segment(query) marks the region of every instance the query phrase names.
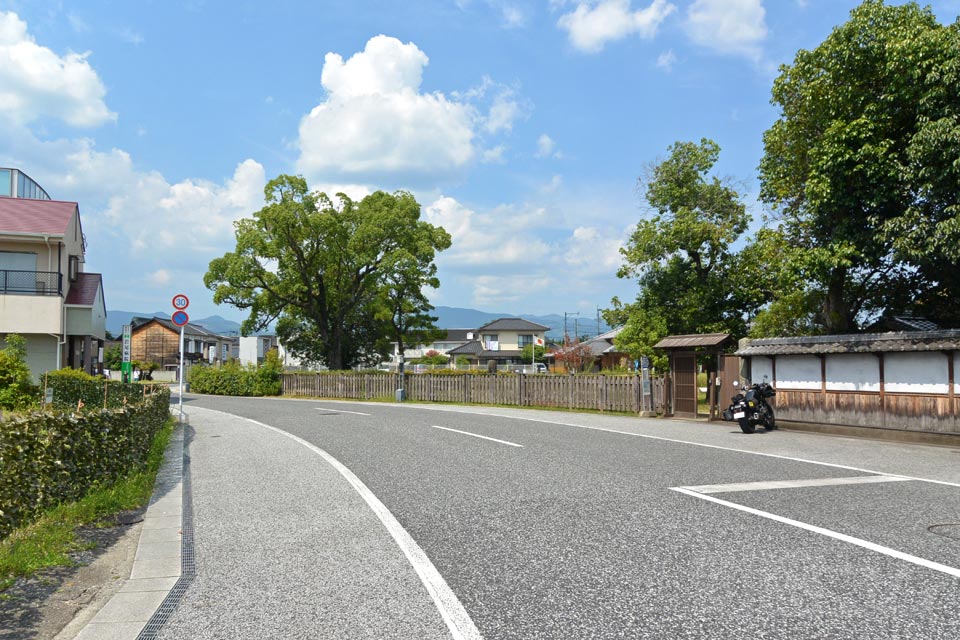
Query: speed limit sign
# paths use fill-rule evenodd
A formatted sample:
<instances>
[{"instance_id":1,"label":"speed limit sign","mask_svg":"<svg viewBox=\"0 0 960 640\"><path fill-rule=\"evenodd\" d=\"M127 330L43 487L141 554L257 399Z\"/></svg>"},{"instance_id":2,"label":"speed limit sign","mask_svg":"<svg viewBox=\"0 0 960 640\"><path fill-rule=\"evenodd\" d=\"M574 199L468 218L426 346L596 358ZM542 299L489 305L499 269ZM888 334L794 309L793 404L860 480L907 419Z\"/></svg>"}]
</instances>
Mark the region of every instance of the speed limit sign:
<instances>
[{"instance_id":1,"label":"speed limit sign","mask_svg":"<svg viewBox=\"0 0 960 640\"><path fill-rule=\"evenodd\" d=\"M189 305L189 300L187 296L183 294L179 294L174 296L172 300L173 307L178 310L182 310L186 309Z\"/></svg>"}]
</instances>

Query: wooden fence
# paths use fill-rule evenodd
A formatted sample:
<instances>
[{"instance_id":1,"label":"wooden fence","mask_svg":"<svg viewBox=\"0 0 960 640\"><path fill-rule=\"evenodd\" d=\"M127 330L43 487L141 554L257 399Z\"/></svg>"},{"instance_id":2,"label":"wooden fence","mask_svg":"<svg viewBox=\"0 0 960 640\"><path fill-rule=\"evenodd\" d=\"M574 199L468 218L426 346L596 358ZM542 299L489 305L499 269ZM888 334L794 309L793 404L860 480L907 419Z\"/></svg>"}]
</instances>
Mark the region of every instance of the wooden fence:
<instances>
[{"instance_id":1,"label":"wooden fence","mask_svg":"<svg viewBox=\"0 0 960 640\"><path fill-rule=\"evenodd\" d=\"M664 413L664 382L662 378L651 378L648 393L641 397L642 381L640 376L612 375L573 376L569 375L514 375L474 374L452 375L406 374L404 386L408 400L413 401L581 409L630 413L649 411ZM394 399L399 380L396 374L308 374L283 374L283 394L289 396L370 400ZM646 406L641 405L642 399L646 399Z\"/></svg>"}]
</instances>

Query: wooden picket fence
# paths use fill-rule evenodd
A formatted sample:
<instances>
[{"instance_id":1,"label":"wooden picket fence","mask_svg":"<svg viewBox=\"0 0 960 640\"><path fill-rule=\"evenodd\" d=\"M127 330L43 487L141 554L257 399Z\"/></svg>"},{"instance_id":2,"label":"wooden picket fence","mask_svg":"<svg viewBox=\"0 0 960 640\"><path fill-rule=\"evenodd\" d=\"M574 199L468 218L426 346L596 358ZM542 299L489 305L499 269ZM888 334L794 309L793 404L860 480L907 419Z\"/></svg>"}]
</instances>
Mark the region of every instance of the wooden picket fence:
<instances>
[{"instance_id":1,"label":"wooden picket fence","mask_svg":"<svg viewBox=\"0 0 960 640\"><path fill-rule=\"evenodd\" d=\"M408 401L440 402L577 409L634 413L649 411L664 413L664 378L651 378L649 392L645 395L646 407L641 404L642 379L636 375L594 375L582 376L541 374L535 375L502 375L480 373L457 375L406 374L403 387ZM393 374L313 373L290 373L283 375L283 395L297 397L372 400L392 400L399 385L398 375Z\"/></svg>"}]
</instances>

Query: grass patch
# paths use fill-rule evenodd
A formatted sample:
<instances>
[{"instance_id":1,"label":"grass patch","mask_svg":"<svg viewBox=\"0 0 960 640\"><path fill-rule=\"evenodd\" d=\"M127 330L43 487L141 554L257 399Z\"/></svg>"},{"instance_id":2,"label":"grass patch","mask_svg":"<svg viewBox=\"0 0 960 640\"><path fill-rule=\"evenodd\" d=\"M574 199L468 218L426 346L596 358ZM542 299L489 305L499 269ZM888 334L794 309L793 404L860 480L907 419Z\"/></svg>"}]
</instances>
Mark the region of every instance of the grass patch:
<instances>
[{"instance_id":1,"label":"grass patch","mask_svg":"<svg viewBox=\"0 0 960 640\"><path fill-rule=\"evenodd\" d=\"M76 538L75 529L81 525L112 526L111 517L121 512L140 508L147 503L152 493L156 475L164 459L164 452L171 438L176 422L171 416L154 438L145 468L134 472L110 486L93 488L79 501L60 505L46 512L31 523L17 529L0 542L0 592L9 587L17 577L28 576L48 567L74 565L69 553L92 547Z\"/></svg>"}]
</instances>

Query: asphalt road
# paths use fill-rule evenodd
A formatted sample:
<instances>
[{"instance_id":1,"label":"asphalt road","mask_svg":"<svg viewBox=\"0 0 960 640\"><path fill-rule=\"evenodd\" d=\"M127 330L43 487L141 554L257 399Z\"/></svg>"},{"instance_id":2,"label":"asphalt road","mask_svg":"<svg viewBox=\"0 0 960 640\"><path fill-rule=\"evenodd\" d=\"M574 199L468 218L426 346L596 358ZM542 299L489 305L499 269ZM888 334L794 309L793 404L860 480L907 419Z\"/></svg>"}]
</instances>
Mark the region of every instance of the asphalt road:
<instances>
[{"instance_id":1,"label":"asphalt road","mask_svg":"<svg viewBox=\"0 0 960 640\"><path fill-rule=\"evenodd\" d=\"M382 524L331 464L305 445L310 443L344 465L377 497L430 560L483 638L960 638L960 450L781 431L746 436L730 425L504 409L224 398L190 396L185 408L191 416L198 578L162 637L445 637L448 632L425 588ZM266 427L193 408L213 409L258 421L302 439L300 443ZM797 486L773 489L771 485L715 486L799 480Z\"/></svg>"}]
</instances>

